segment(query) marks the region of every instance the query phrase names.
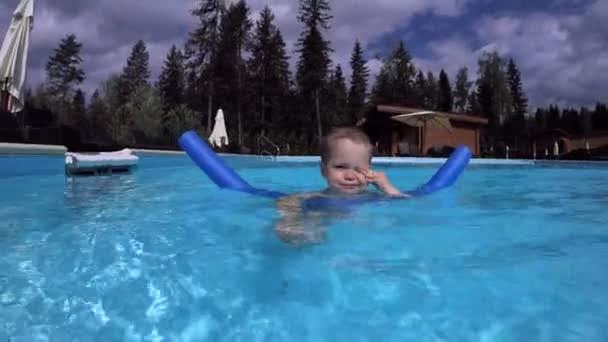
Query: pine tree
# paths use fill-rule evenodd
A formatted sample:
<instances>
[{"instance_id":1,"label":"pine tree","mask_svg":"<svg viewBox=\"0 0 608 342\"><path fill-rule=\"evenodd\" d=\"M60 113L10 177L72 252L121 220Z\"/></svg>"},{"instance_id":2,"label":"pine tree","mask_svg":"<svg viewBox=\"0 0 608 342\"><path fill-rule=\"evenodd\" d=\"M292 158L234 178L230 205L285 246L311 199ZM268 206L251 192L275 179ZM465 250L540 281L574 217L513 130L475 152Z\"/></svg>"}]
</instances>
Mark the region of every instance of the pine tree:
<instances>
[{"instance_id":1,"label":"pine tree","mask_svg":"<svg viewBox=\"0 0 608 342\"><path fill-rule=\"evenodd\" d=\"M121 104L125 104L133 93L140 87L149 87L148 80L150 76L149 63L149 54L147 50L145 42L139 39L133 47L129 57L128 57L126 66L123 68L123 72L121 76Z\"/></svg>"},{"instance_id":2,"label":"pine tree","mask_svg":"<svg viewBox=\"0 0 608 342\"><path fill-rule=\"evenodd\" d=\"M523 91L520 73L512 58L510 58L507 65L507 80L511 104L510 116L507 121L508 128L506 130L507 137L509 137L515 141L515 145L517 146L518 136L524 133L526 120L525 117L527 110L527 105L528 101ZM568 117L576 124L577 118Z\"/></svg>"},{"instance_id":3,"label":"pine tree","mask_svg":"<svg viewBox=\"0 0 608 342\"><path fill-rule=\"evenodd\" d=\"M550 105L548 110L547 117L547 129L552 130L561 128L560 127L560 123L561 117L559 107L556 105Z\"/></svg>"},{"instance_id":4,"label":"pine tree","mask_svg":"<svg viewBox=\"0 0 608 342\"><path fill-rule=\"evenodd\" d=\"M71 107L70 105L71 113L69 123L77 127L86 128L87 124L86 115L86 111L85 96L83 91L79 88L77 89L71 102Z\"/></svg>"},{"instance_id":5,"label":"pine tree","mask_svg":"<svg viewBox=\"0 0 608 342\"><path fill-rule=\"evenodd\" d=\"M414 99L413 104L416 108L420 108L425 107L425 95L427 90L427 86L426 79L422 70L419 70L417 74L414 82L413 89L415 95Z\"/></svg>"},{"instance_id":6,"label":"pine tree","mask_svg":"<svg viewBox=\"0 0 608 342\"><path fill-rule=\"evenodd\" d=\"M433 110L437 109L438 101L438 85L434 75L431 71L428 70L426 80L426 88L424 98L424 108Z\"/></svg>"},{"instance_id":7,"label":"pine tree","mask_svg":"<svg viewBox=\"0 0 608 342\"><path fill-rule=\"evenodd\" d=\"M203 104L201 100L206 93L207 99L207 131L210 132L213 114L213 101L215 94L215 89L217 82L216 76L217 50L218 50L221 19L225 10L224 0L200 0L199 6L195 9L191 11L192 15L198 19L198 24L195 30L189 34L189 38L186 44L185 53L188 80L187 84L188 88L186 92L188 96L187 102L193 107L192 109L202 111Z\"/></svg>"},{"instance_id":8,"label":"pine tree","mask_svg":"<svg viewBox=\"0 0 608 342\"><path fill-rule=\"evenodd\" d=\"M329 87L329 102L328 106L330 115L326 118L326 124L329 126L340 125L344 125L348 123L354 124L354 122L349 122L353 119L351 115L346 115L347 105L347 91L345 79L340 65L338 64L330 76Z\"/></svg>"},{"instance_id":9,"label":"pine tree","mask_svg":"<svg viewBox=\"0 0 608 342\"><path fill-rule=\"evenodd\" d=\"M523 118L527 112L528 100L524 93L521 78L520 73L512 58L508 60L507 71L507 75L508 85L510 93L512 104L512 113L518 117Z\"/></svg>"},{"instance_id":10,"label":"pine tree","mask_svg":"<svg viewBox=\"0 0 608 342\"><path fill-rule=\"evenodd\" d=\"M156 144L161 141L163 131L162 118L163 115L161 99L156 89L149 87L138 87L129 99L125 106L126 111L131 115L130 128L129 132L133 143Z\"/></svg>"},{"instance_id":11,"label":"pine tree","mask_svg":"<svg viewBox=\"0 0 608 342\"><path fill-rule=\"evenodd\" d=\"M413 86L416 70L412 60L411 56L405 47L404 41L400 41L397 48L394 52L391 59L393 70L392 69L395 95L397 97L399 104L412 105L413 99L415 95L413 91Z\"/></svg>"},{"instance_id":12,"label":"pine tree","mask_svg":"<svg viewBox=\"0 0 608 342\"><path fill-rule=\"evenodd\" d=\"M85 74L81 67L82 60L80 54L82 44L78 43L74 34L70 34L61 40L58 48L54 49L54 53L49 59L46 66L47 82L47 92L51 97L51 103L49 104L52 110L61 114L65 109L73 97L74 91L74 87L82 82L85 78ZM60 116L59 120L61 123L64 119Z\"/></svg>"},{"instance_id":13,"label":"pine tree","mask_svg":"<svg viewBox=\"0 0 608 342\"><path fill-rule=\"evenodd\" d=\"M475 89L470 91L468 96L467 101L466 113L475 116L481 116L485 115L481 112L481 107L478 101L478 91L479 90Z\"/></svg>"},{"instance_id":14,"label":"pine tree","mask_svg":"<svg viewBox=\"0 0 608 342\"><path fill-rule=\"evenodd\" d=\"M439 111L452 112L453 102L452 91L448 76L442 68L439 75L438 92L438 99L437 108Z\"/></svg>"},{"instance_id":15,"label":"pine tree","mask_svg":"<svg viewBox=\"0 0 608 342\"><path fill-rule=\"evenodd\" d=\"M547 128L547 114L545 110L541 108L537 108L537 110L535 114L535 122L536 132L537 134L542 132L546 130Z\"/></svg>"},{"instance_id":16,"label":"pine tree","mask_svg":"<svg viewBox=\"0 0 608 342\"><path fill-rule=\"evenodd\" d=\"M183 56L180 50L173 44L166 58L160 76L159 74L158 86L162 100L164 110L169 111L177 107L183 103L184 95L184 75Z\"/></svg>"},{"instance_id":17,"label":"pine tree","mask_svg":"<svg viewBox=\"0 0 608 342\"><path fill-rule=\"evenodd\" d=\"M267 116L268 98L269 98L268 89L270 85L267 79L272 73L272 51L272 36L276 28L273 23L274 16L270 8L266 5L260 14L260 18L256 22L252 42L252 56L249 62L249 69L251 73L251 81L256 99L255 111L259 112L260 124L263 135L265 133Z\"/></svg>"},{"instance_id":18,"label":"pine tree","mask_svg":"<svg viewBox=\"0 0 608 342\"><path fill-rule=\"evenodd\" d=\"M470 90L472 83L468 81L468 71L467 67L463 67L458 70L456 77L454 92L454 103L455 111L461 113L465 113L467 110L467 102L469 95Z\"/></svg>"},{"instance_id":19,"label":"pine tree","mask_svg":"<svg viewBox=\"0 0 608 342\"><path fill-rule=\"evenodd\" d=\"M360 119L363 115L364 108L367 89L367 83L369 75L369 71L366 65L366 62L363 57L363 52L360 43L357 39L353 48L350 61L351 73L350 89L348 93L348 107L353 123Z\"/></svg>"},{"instance_id":20,"label":"pine tree","mask_svg":"<svg viewBox=\"0 0 608 342\"><path fill-rule=\"evenodd\" d=\"M285 41L278 27L272 38L272 47L271 51L272 61L275 63L273 73L271 79L276 82L278 92L283 93L289 92L290 82L289 57L287 53Z\"/></svg>"},{"instance_id":21,"label":"pine tree","mask_svg":"<svg viewBox=\"0 0 608 342\"><path fill-rule=\"evenodd\" d=\"M391 55L381 69L380 73L381 77L376 80L377 86L375 87L374 98L381 98L390 103L409 106L414 105L416 96L414 89L414 81L416 69L412 62L411 56L405 47L403 41L400 41L396 48L392 51ZM384 84L379 82L387 82ZM380 91L384 93L377 93Z\"/></svg>"},{"instance_id":22,"label":"pine tree","mask_svg":"<svg viewBox=\"0 0 608 342\"><path fill-rule=\"evenodd\" d=\"M304 98L309 97L314 99L317 127L317 136L320 142L322 135L322 124L320 103L321 91L325 86L330 65L330 61L329 54L331 49L328 41L323 38L322 30L330 30L329 20L333 17L329 14L330 8L328 0L299 0L299 4L298 21L304 25L304 29L299 37L297 51L300 55L297 64L296 78L300 94Z\"/></svg>"},{"instance_id":23,"label":"pine tree","mask_svg":"<svg viewBox=\"0 0 608 342\"><path fill-rule=\"evenodd\" d=\"M237 125L236 129L237 141L240 147L243 143L243 123L242 110L244 93L242 85L246 75L245 64L243 53L246 47L250 46L249 42L250 38L250 31L252 24L249 18L249 9L244 0L240 0L230 5L222 20L218 50L218 60L216 65L217 79L222 81L218 84L218 98L223 108L233 109L225 111L228 117L236 114L234 118Z\"/></svg>"},{"instance_id":24,"label":"pine tree","mask_svg":"<svg viewBox=\"0 0 608 342\"><path fill-rule=\"evenodd\" d=\"M106 113L106 107L98 89L95 89L89 100L87 111L87 116L89 121L89 125L90 129L89 134L90 138L94 141L102 141L106 140L107 134L105 128L106 124L105 122L107 114Z\"/></svg>"},{"instance_id":25,"label":"pine tree","mask_svg":"<svg viewBox=\"0 0 608 342\"><path fill-rule=\"evenodd\" d=\"M278 113L288 117L291 113L281 113L281 105L285 100L289 85L289 63L284 40L279 30L274 23L274 15L267 5L261 12L260 17L256 23L252 39L251 56L248 66L253 97L253 110L257 115L260 129L262 134L267 134L267 129L278 123ZM270 132L271 137L274 132Z\"/></svg>"},{"instance_id":26,"label":"pine tree","mask_svg":"<svg viewBox=\"0 0 608 342\"><path fill-rule=\"evenodd\" d=\"M103 130L107 132L108 136L112 143L117 144L128 144L133 141L130 130L132 125L132 117L126 113L125 106L122 102L121 90L122 82L121 76L117 74L111 74L102 84L100 94L106 109L106 115L103 121Z\"/></svg>"},{"instance_id":27,"label":"pine tree","mask_svg":"<svg viewBox=\"0 0 608 342\"><path fill-rule=\"evenodd\" d=\"M393 94L392 84L391 79L389 73L389 69L382 67L377 76L372 90L372 94L373 102L377 104L383 103L388 104L394 104L396 101Z\"/></svg>"},{"instance_id":28,"label":"pine tree","mask_svg":"<svg viewBox=\"0 0 608 342\"><path fill-rule=\"evenodd\" d=\"M587 137L588 137L592 130L591 112L590 112L588 108L584 107L580 109L579 122L579 130L582 136Z\"/></svg>"},{"instance_id":29,"label":"pine tree","mask_svg":"<svg viewBox=\"0 0 608 342\"><path fill-rule=\"evenodd\" d=\"M505 121L510 115L512 107L512 103L505 70L505 64L501 57L495 52L490 53L485 53L478 62L479 66L477 84L477 95L481 113L489 119L489 143L494 144L503 138L502 126Z\"/></svg>"},{"instance_id":30,"label":"pine tree","mask_svg":"<svg viewBox=\"0 0 608 342\"><path fill-rule=\"evenodd\" d=\"M601 131L608 130L608 107L604 104L597 102L594 111L591 118L592 122L592 130Z\"/></svg>"},{"instance_id":31,"label":"pine tree","mask_svg":"<svg viewBox=\"0 0 608 342\"><path fill-rule=\"evenodd\" d=\"M569 133L575 136L579 136L581 133L579 122L580 122L578 110L571 108L564 108L562 111L560 123L560 128L564 131Z\"/></svg>"}]
</instances>

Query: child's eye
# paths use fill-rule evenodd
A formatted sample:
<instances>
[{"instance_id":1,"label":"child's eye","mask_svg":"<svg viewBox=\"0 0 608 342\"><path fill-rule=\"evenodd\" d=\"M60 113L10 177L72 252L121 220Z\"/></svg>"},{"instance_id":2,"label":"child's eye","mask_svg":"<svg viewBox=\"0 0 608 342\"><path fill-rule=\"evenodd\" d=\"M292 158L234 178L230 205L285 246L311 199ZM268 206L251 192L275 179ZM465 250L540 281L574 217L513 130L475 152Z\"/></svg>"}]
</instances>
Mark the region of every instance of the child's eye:
<instances>
[{"instance_id":1,"label":"child's eye","mask_svg":"<svg viewBox=\"0 0 608 342\"><path fill-rule=\"evenodd\" d=\"M343 165L342 164L334 166L339 169L343 169L347 168L346 165Z\"/></svg>"}]
</instances>

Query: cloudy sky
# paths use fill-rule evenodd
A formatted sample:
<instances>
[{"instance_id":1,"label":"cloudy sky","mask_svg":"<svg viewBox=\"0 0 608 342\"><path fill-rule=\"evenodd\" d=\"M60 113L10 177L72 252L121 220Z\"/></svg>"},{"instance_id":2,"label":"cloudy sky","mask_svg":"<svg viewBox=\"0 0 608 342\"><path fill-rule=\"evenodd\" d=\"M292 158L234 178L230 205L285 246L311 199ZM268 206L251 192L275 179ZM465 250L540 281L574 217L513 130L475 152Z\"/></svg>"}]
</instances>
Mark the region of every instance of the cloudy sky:
<instances>
[{"instance_id":1,"label":"cloudy sky","mask_svg":"<svg viewBox=\"0 0 608 342\"><path fill-rule=\"evenodd\" d=\"M365 48L369 66L374 74L382 64L375 57L387 55L398 40L403 40L411 53L418 68L437 72L444 67L452 81L458 68L468 66L471 78L476 76L478 58L485 50L496 50L504 56L513 57L522 72L524 87L533 106L564 105L593 105L597 101L608 102L608 0L421 0L330 0L333 15L332 28L327 34L334 50L333 61L342 65L348 75L348 61L355 38L359 39ZM44 80L44 67L51 52L66 34L75 33L83 46L82 56L87 77L83 87L89 92L112 73L121 71L133 44L138 38L146 41L151 57L152 75L157 76L170 45L182 46L195 22L189 11L197 5L198 0L36 0L34 29L32 37L29 67L29 83L34 85ZM268 3L291 51L302 27L296 20L298 0L248 0L253 18L257 18L259 10ZM0 0L0 35L7 31L11 14L20 0Z\"/></svg>"}]
</instances>

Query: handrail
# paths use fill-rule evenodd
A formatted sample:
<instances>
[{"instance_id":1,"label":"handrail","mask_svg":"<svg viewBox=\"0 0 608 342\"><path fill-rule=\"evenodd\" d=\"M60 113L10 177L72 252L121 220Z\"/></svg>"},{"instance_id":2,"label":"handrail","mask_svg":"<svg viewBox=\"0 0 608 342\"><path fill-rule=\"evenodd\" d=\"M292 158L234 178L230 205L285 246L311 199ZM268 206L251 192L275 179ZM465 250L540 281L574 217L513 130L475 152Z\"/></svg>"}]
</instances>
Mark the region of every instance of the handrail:
<instances>
[{"instance_id":1,"label":"handrail","mask_svg":"<svg viewBox=\"0 0 608 342\"><path fill-rule=\"evenodd\" d=\"M258 136L257 141L258 151L262 150L261 149L260 147L262 142L263 141L269 144L276 150L276 154L275 157L278 157L280 154L280 149L278 145L277 145L273 142L267 137L264 135L262 134ZM270 154L270 152L266 151L267 152Z\"/></svg>"},{"instance_id":2,"label":"handrail","mask_svg":"<svg viewBox=\"0 0 608 342\"><path fill-rule=\"evenodd\" d=\"M268 156L269 159L273 161L277 158L276 157L272 155L273 154L266 150L264 150L260 152L260 155L264 156Z\"/></svg>"}]
</instances>

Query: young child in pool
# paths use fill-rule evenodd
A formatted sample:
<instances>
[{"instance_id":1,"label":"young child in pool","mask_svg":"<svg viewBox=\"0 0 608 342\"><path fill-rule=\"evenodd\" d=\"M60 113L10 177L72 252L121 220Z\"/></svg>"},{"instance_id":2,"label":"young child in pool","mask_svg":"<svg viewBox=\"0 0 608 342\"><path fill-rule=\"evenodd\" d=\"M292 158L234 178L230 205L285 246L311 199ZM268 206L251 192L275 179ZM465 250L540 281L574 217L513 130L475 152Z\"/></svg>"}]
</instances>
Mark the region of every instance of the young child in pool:
<instances>
[{"instance_id":1,"label":"young child in pool","mask_svg":"<svg viewBox=\"0 0 608 342\"><path fill-rule=\"evenodd\" d=\"M373 185L381 192L387 196L396 197L403 197L407 196L394 187L383 172L372 171L370 166L372 157L373 147L367 135L357 127L341 127L331 130L321 141L321 173L327 183L327 188L323 191L289 196L279 199L277 203L281 219L275 226L275 231L280 239L286 243L295 244L321 242L323 238L325 225L321 221L337 217L331 214L321 211L302 211L301 204L303 200L315 197L357 196L367 192L369 184Z\"/></svg>"}]
</instances>

